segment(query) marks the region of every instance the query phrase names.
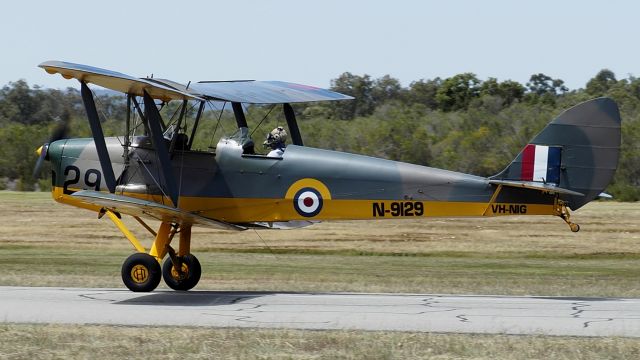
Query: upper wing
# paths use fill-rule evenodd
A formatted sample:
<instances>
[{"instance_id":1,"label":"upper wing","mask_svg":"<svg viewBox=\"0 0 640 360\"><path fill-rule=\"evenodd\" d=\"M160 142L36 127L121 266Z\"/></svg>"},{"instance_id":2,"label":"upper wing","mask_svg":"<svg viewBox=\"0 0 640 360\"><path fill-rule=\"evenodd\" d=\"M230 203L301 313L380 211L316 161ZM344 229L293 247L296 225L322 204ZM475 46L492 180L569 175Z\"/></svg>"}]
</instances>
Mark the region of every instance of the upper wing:
<instances>
[{"instance_id":1,"label":"upper wing","mask_svg":"<svg viewBox=\"0 0 640 360\"><path fill-rule=\"evenodd\" d=\"M47 61L38 65L50 74L60 73L64 78L68 79L75 78L81 81L94 84L117 91L137 96L142 96L144 90L153 98L165 101L176 100L185 100L200 99L199 97L178 87L173 87L170 83L164 82L154 81L154 79L145 79L137 78L118 72L85 65L58 61ZM177 85L181 84L173 83Z\"/></svg>"},{"instance_id":2,"label":"upper wing","mask_svg":"<svg viewBox=\"0 0 640 360\"><path fill-rule=\"evenodd\" d=\"M156 219L164 222L196 224L226 230L245 230L245 227L232 224L207 218L175 208L152 202L131 197L88 190L82 190L72 194L72 196L90 204L104 207L115 212L122 213L134 216L150 216Z\"/></svg>"},{"instance_id":3,"label":"upper wing","mask_svg":"<svg viewBox=\"0 0 640 360\"><path fill-rule=\"evenodd\" d=\"M59 61L47 61L38 65L51 74L59 73L66 79L76 78L81 81L95 84L116 91L142 97L144 90L153 98L165 101L176 100L201 100L205 99L223 101L258 104L274 104L345 100L353 99L353 97L325 89L299 84L276 81L219 81L201 82L187 86L167 79L137 78L121 73L91 66Z\"/></svg>"},{"instance_id":4,"label":"upper wing","mask_svg":"<svg viewBox=\"0 0 640 360\"><path fill-rule=\"evenodd\" d=\"M489 180L490 184L507 186L531 189L553 193L565 194L579 196L584 196L584 194L578 192L548 184L536 182L522 181L500 180Z\"/></svg>"},{"instance_id":5,"label":"upper wing","mask_svg":"<svg viewBox=\"0 0 640 360\"><path fill-rule=\"evenodd\" d=\"M293 103L345 100L353 99L353 97L329 90L310 86L279 81L258 81L248 80L246 81L221 81L201 82L191 85L190 91L202 97L214 100L258 104L270 104Z\"/></svg>"}]
</instances>

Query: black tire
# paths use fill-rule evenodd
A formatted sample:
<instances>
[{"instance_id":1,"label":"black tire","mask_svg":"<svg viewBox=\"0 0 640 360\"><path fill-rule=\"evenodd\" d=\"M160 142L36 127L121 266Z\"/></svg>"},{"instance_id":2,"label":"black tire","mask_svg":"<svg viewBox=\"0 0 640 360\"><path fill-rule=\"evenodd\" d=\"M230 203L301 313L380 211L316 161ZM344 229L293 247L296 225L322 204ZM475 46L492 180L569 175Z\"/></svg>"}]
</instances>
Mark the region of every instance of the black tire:
<instances>
[{"instance_id":1,"label":"black tire","mask_svg":"<svg viewBox=\"0 0 640 360\"><path fill-rule=\"evenodd\" d=\"M170 257L165 260L162 267L162 272L165 283L171 288L175 290L186 291L191 289L196 286L200 279L201 275L201 266L197 258L193 255L189 254L181 258L182 264L182 268L185 274L184 278L179 278L177 272L173 268L173 263Z\"/></svg>"},{"instance_id":2,"label":"black tire","mask_svg":"<svg viewBox=\"0 0 640 360\"><path fill-rule=\"evenodd\" d=\"M149 292L154 290L159 284L161 277L161 270L160 265L154 257L145 253L134 253L126 259L123 264L121 273L123 282L128 289L134 292Z\"/></svg>"}]
</instances>

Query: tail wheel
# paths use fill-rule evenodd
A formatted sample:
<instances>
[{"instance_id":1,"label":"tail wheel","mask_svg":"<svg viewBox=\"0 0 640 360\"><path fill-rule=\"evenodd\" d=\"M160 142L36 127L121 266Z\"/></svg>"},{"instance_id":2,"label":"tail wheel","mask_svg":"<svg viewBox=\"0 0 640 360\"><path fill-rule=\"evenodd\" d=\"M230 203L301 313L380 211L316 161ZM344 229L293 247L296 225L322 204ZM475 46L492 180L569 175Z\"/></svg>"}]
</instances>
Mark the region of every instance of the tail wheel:
<instances>
[{"instance_id":1,"label":"tail wheel","mask_svg":"<svg viewBox=\"0 0 640 360\"><path fill-rule=\"evenodd\" d=\"M179 272L174 266L172 260L169 256L165 261L162 268L162 272L165 283L171 288L175 290L180 290L184 291L189 290L196 286L200 279L201 275L201 266L197 258L190 254L177 258L181 263L181 268Z\"/></svg>"},{"instance_id":2,"label":"tail wheel","mask_svg":"<svg viewBox=\"0 0 640 360\"><path fill-rule=\"evenodd\" d=\"M161 270L160 265L154 257L145 253L134 253L126 259L122 267L121 273L123 282L128 289L134 292L149 292L154 290L159 284L161 276Z\"/></svg>"}]
</instances>

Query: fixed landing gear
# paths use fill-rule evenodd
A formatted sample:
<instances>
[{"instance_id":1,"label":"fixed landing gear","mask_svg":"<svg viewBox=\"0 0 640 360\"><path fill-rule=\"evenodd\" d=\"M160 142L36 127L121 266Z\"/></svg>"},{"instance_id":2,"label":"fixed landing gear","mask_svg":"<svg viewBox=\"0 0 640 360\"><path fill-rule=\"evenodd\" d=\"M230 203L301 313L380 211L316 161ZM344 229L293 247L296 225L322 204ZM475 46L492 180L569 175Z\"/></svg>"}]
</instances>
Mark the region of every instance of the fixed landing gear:
<instances>
[{"instance_id":1,"label":"fixed landing gear","mask_svg":"<svg viewBox=\"0 0 640 360\"><path fill-rule=\"evenodd\" d=\"M155 290L162 278L171 289L182 291L186 291L195 287L199 282L201 275L201 266L198 260L194 255L190 254L180 257L176 257L178 266L174 266L174 261L171 256L165 260L161 269L159 262L155 257L145 253L134 253L127 258L123 264L121 272L123 282L128 289L134 292L149 292Z\"/></svg>"},{"instance_id":2,"label":"fixed landing gear","mask_svg":"<svg viewBox=\"0 0 640 360\"><path fill-rule=\"evenodd\" d=\"M196 286L201 276L201 266L197 258L194 255L191 254L180 257L176 256L175 263L173 256L166 259L162 267L162 275L165 282L171 289L184 291L189 290Z\"/></svg>"},{"instance_id":3,"label":"fixed landing gear","mask_svg":"<svg viewBox=\"0 0 640 360\"><path fill-rule=\"evenodd\" d=\"M556 209L557 213L557 215L563 219L569 226L571 231L573 232L577 232L580 230L580 226L577 224L570 221L570 215L569 211L566 206L563 202L559 202Z\"/></svg>"},{"instance_id":4,"label":"fixed landing gear","mask_svg":"<svg viewBox=\"0 0 640 360\"><path fill-rule=\"evenodd\" d=\"M155 237L151 249L147 252L137 239L127 228L115 212L103 209L98 216L101 217L106 214L121 231L130 242L137 252L128 257L123 264L121 273L123 282L128 289L135 292L149 292L154 290L159 284L162 277L171 289L186 291L196 286L201 276L201 266L197 258L190 253L191 224L183 224L167 222L162 222L157 233L138 217L133 217ZM179 234L179 245L177 253L170 245L175 234ZM168 253L168 256L161 268L160 264Z\"/></svg>"}]
</instances>

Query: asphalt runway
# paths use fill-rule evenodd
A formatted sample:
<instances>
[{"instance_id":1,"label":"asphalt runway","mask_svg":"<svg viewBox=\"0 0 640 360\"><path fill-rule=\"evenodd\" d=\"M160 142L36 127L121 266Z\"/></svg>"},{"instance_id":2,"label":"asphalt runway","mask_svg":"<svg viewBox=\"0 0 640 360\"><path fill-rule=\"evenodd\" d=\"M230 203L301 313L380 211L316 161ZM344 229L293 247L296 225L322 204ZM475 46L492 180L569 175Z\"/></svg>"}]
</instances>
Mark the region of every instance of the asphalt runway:
<instances>
[{"instance_id":1,"label":"asphalt runway","mask_svg":"<svg viewBox=\"0 0 640 360\"><path fill-rule=\"evenodd\" d=\"M158 291L151 293L133 293L123 289L40 288L20 287L0 287L0 320L9 323L55 323L76 324L147 325L313 329L345 329L464 333L568 335L575 336L613 336L640 337L640 299L541 297L424 295L416 294L301 293L192 291L188 292Z\"/></svg>"}]
</instances>

